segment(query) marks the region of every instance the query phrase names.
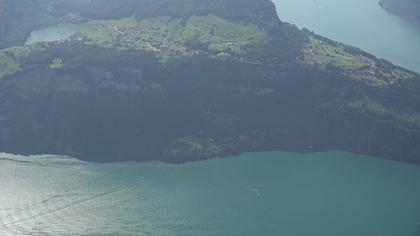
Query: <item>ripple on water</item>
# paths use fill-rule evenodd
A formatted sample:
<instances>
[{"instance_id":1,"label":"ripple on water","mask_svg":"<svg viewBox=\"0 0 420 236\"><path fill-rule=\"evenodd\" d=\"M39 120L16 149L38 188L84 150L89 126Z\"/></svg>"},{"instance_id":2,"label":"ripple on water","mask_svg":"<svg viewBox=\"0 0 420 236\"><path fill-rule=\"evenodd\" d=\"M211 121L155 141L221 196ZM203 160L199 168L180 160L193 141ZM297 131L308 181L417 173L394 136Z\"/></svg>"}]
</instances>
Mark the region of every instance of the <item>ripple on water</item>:
<instances>
[{"instance_id":1,"label":"ripple on water","mask_svg":"<svg viewBox=\"0 0 420 236\"><path fill-rule=\"evenodd\" d=\"M26 157L0 154L0 180L2 184L0 198L0 235L113 235L117 234L150 235L278 235L372 236L372 232L380 232L380 236L415 236L419 233L420 227L416 225L420 218L420 167L344 153L297 154L283 153L260 153L256 154L245 154L240 157L177 165L157 163L129 163L97 164L81 162L75 159L51 156Z\"/></svg>"}]
</instances>

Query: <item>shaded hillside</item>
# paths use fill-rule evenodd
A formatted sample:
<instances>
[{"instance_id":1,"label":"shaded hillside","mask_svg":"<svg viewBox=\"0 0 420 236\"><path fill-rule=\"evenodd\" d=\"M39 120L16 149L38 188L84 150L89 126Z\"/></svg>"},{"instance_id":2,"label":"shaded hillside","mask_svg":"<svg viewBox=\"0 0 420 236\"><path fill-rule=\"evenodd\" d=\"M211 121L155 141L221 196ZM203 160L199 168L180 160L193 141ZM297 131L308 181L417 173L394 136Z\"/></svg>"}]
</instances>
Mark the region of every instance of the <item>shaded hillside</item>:
<instances>
[{"instance_id":1,"label":"shaded hillside","mask_svg":"<svg viewBox=\"0 0 420 236\"><path fill-rule=\"evenodd\" d=\"M399 15L405 18L407 18L415 21L420 22L420 1L418 0L381 0L380 4L381 4L382 7L391 12Z\"/></svg>"}]
</instances>

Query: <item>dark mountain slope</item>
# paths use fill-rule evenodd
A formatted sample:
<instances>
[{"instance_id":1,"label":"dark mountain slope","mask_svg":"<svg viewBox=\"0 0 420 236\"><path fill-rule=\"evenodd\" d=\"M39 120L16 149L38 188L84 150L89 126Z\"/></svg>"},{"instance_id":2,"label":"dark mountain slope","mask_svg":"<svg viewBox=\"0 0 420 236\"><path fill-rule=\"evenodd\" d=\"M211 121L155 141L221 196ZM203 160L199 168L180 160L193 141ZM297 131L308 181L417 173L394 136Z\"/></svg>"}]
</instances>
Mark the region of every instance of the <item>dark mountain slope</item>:
<instances>
[{"instance_id":1,"label":"dark mountain slope","mask_svg":"<svg viewBox=\"0 0 420 236\"><path fill-rule=\"evenodd\" d=\"M391 12L399 15L405 18L407 18L415 21L420 22L420 1L418 0L381 0L380 4L381 4L382 7Z\"/></svg>"}]
</instances>

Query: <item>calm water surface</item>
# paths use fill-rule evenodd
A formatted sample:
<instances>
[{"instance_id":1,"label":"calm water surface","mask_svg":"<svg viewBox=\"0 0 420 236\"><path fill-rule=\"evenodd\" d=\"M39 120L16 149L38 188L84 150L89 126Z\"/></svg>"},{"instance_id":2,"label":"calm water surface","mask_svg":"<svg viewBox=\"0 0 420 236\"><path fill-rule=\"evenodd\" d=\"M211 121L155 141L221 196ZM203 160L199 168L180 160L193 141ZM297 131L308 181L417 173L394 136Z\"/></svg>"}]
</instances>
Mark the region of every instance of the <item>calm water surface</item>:
<instances>
[{"instance_id":1,"label":"calm water surface","mask_svg":"<svg viewBox=\"0 0 420 236\"><path fill-rule=\"evenodd\" d=\"M420 25L413 22L410 22L388 13L379 6L379 0L272 0L276 5L279 16L282 20L295 24L299 27L304 27L314 31L319 34L363 49L379 57L387 59L398 65L420 72Z\"/></svg>"},{"instance_id":2,"label":"calm water surface","mask_svg":"<svg viewBox=\"0 0 420 236\"><path fill-rule=\"evenodd\" d=\"M73 29L72 29L65 27L50 26L50 27L43 28L32 31L30 35L27 39L25 43L26 45L35 43L40 42L49 42L56 41L68 38L77 32Z\"/></svg>"},{"instance_id":3,"label":"calm water surface","mask_svg":"<svg viewBox=\"0 0 420 236\"><path fill-rule=\"evenodd\" d=\"M312 154L296 154L276 152L272 153L246 154L238 157L179 165L172 165L160 163L135 163L95 164L57 157L19 157L4 154L0 155L0 180L2 184L0 198L0 235L25 235L29 234L42 235L195 235L230 235L339 236L420 236L420 166L409 165L345 153L335 152Z\"/></svg>"}]
</instances>

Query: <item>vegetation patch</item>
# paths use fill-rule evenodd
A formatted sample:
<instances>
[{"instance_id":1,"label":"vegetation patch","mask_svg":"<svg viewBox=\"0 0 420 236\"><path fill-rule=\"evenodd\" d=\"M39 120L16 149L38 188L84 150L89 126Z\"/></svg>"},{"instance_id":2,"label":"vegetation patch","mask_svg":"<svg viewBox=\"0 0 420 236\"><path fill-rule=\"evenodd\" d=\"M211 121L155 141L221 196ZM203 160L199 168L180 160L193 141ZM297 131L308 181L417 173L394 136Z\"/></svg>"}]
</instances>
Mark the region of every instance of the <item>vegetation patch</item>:
<instances>
[{"instance_id":1,"label":"vegetation patch","mask_svg":"<svg viewBox=\"0 0 420 236\"><path fill-rule=\"evenodd\" d=\"M55 60L54 58L49 66L50 69L59 69L63 68L65 64L64 63L62 59L60 58L55 58Z\"/></svg>"},{"instance_id":2,"label":"vegetation patch","mask_svg":"<svg viewBox=\"0 0 420 236\"><path fill-rule=\"evenodd\" d=\"M214 16L203 16L205 17L192 16L187 22L183 37L184 43L185 40L197 38L202 42L209 45L209 49L222 51L227 49L239 54L241 53L241 48L247 44L263 41L265 38L265 34L255 25L243 23L233 23Z\"/></svg>"},{"instance_id":3,"label":"vegetation patch","mask_svg":"<svg viewBox=\"0 0 420 236\"><path fill-rule=\"evenodd\" d=\"M367 96L365 96L359 100L350 101L349 106L354 108L361 109L361 110L373 113L392 113L388 109L378 102L374 100Z\"/></svg>"},{"instance_id":4,"label":"vegetation patch","mask_svg":"<svg viewBox=\"0 0 420 236\"><path fill-rule=\"evenodd\" d=\"M360 111L376 114L382 114L390 116L404 123L408 124L412 124L416 126L420 127L420 113L415 112L413 113L402 112L402 113L394 111L393 109L388 108L384 105L372 98L365 95L361 98L357 100L353 100L348 103L348 106L355 109L362 110Z\"/></svg>"},{"instance_id":5,"label":"vegetation patch","mask_svg":"<svg viewBox=\"0 0 420 236\"><path fill-rule=\"evenodd\" d=\"M10 52L6 50L2 50L0 53L0 78L2 78L5 76L10 75L21 70L20 69L18 62L17 64L17 61Z\"/></svg>"},{"instance_id":6,"label":"vegetation patch","mask_svg":"<svg viewBox=\"0 0 420 236\"><path fill-rule=\"evenodd\" d=\"M206 16L192 16L187 19L163 17L158 17L150 18L139 21L134 17L123 18L119 20L93 21L79 25L70 26L81 32L69 39L82 41L88 44L94 44L102 47L123 49L140 49L153 52L162 57L172 57L190 55L196 54L200 52L211 53L223 53L240 55L244 46L264 41L266 37L265 33L255 25L248 23L235 23L213 15Z\"/></svg>"},{"instance_id":7,"label":"vegetation patch","mask_svg":"<svg viewBox=\"0 0 420 236\"><path fill-rule=\"evenodd\" d=\"M2 78L6 76L11 75L21 70L20 63L21 60L26 57L32 52L36 50L45 50L45 48L42 43L37 43L39 44L34 44L29 46L13 47L1 50L0 51L0 78Z\"/></svg>"},{"instance_id":8,"label":"vegetation patch","mask_svg":"<svg viewBox=\"0 0 420 236\"><path fill-rule=\"evenodd\" d=\"M350 70L359 69L367 65L367 61L362 60L362 58L358 58L353 55L349 53L345 52L343 48L337 47L321 40L310 37L310 42L304 50L305 54L305 58L313 64L317 64L325 66L328 64L331 64L343 70Z\"/></svg>"},{"instance_id":9,"label":"vegetation patch","mask_svg":"<svg viewBox=\"0 0 420 236\"><path fill-rule=\"evenodd\" d=\"M410 123L414 124L419 127L420 127L420 113L404 113L400 115L399 116L400 120Z\"/></svg>"},{"instance_id":10,"label":"vegetation patch","mask_svg":"<svg viewBox=\"0 0 420 236\"><path fill-rule=\"evenodd\" d=\"M309 64L317 66L328 71L337 72L344 74L352 78L363 80L374 86L381 86L393 84L403 80L416 78L418 75L400 68L385 60L376 58L362 51L340 43L338 43L323 39L322 37L310 36L309 41L304 50L304 55L305 61Z\"/></svg>"}]
</instances>

